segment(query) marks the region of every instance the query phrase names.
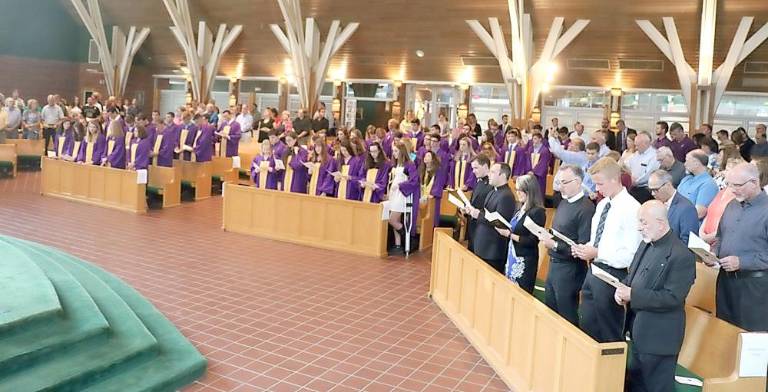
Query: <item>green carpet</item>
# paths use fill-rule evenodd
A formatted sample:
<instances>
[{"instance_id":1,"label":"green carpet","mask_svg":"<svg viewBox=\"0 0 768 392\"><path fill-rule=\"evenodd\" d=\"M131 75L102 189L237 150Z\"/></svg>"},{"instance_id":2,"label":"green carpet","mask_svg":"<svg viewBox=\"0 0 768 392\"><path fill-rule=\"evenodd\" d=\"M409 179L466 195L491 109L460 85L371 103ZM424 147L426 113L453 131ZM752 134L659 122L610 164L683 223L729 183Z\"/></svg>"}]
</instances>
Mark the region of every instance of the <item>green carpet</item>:
<instances>
[{"instance_id":1,"label":"green carpet","mask_svg":"<svg viewBox=\"0 0 768 392\"><path fill-rule=\"evenodd\" d=\"M51 248L28 242L0 236L0 260L20 260L19 254L26 256L28 271L40 270L61 300L60 312L46 324L30 322L29 326L16 323L0 336L3 342L0 353L0 391L173 391L193 381L205 372L206 361L172 324L136 291L112 275L94 266ZM18 275L21 282L31 282L27 278L35 275ZM10 258L4 255L17 255Z\"/></svg>"}]
</instances>

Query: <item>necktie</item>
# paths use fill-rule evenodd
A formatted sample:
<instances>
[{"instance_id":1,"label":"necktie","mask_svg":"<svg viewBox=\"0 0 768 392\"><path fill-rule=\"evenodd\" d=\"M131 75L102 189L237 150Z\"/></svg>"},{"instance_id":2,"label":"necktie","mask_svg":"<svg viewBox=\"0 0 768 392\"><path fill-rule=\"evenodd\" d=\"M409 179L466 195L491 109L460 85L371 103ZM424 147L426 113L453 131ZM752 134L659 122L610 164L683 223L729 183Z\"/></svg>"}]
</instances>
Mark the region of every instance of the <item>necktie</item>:
<instances>
[{"instance_id":1,"label":"necktie","mask_svg":"<svg viewBox=\"0 0 768 392\"><path fill-rule=\"evenodd\" d=\"M602 212L600 218L596 231L596 235L594 243L594 248L598 248L604 229L605 224L608 213L611 207L611 203L608 202Z\"/></svg>"}]
</instances>

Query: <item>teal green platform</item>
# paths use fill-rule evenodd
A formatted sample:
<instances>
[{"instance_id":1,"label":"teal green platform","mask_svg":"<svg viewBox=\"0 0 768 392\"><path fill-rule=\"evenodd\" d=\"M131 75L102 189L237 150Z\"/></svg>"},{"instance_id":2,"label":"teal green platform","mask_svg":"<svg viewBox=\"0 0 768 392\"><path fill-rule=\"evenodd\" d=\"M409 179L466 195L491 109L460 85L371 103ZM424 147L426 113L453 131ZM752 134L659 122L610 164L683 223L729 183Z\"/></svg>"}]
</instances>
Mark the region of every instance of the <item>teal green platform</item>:
<instances>
[{"instance_id":1,"label":"teal green platform","mask_svg":"<svg viewBox=\"0 0 768 392\"><path fill-rule=\"evenodd\" d=\"M206 369L207 361L182 334L148 301L136 291L119 279L99 268L53 248L0 235L0 392L35 391L175 391L202 376Z\"/></svg>"}]
</instances>

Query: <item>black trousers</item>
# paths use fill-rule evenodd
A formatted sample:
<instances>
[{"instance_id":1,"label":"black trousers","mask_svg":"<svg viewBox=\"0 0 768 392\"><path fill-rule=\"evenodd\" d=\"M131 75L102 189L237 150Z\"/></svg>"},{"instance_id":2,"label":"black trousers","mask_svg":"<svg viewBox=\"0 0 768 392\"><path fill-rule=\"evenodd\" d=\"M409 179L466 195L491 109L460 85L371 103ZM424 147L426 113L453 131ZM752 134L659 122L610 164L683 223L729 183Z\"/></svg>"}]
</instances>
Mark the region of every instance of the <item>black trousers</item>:
<instances>
[{"instance_id":1,"label":"black trousers","mask_svg":"<svg viewBox=\"0 0 768 392\"><path fill-rule=\"evenodd\" d=\"M751 277L749 271L728 272L721 270L717 278L716 293L716 311L717 317L731 323L748 331L768 331L768 271L763 271L764 275L759 277Z\"/></svg>"},{"instance_id":2,"label":"black trousers","mask_svg":"<svg viewBox=\"0 0 768 392\"><path fill-rule=\"evenodd\" d=\"M631 351L631 357L628 372L628 390L631 392L675 392L675 375L677 359L677 355L664 355L666 356L639 353L634 347Z\"/></svg>"},{"instance_id":3,"label":"black trousers","mask_svg":"<svg viewBox=\"0 0 768 392\"><path fill-rule=\"evenodd\" d=\"M487 259L483 259L485 262L497 271L502 274L505 274L506 259L497 260Z\"/></svg>"},{"instance_id":4,"label":"black trousers","mask_svg":"<svg viewBox=\"0 0 768 392\"><path fill-rule=\"evenodd\" d=\"M46 156L45 150L46 151L50 150L49 149L49 144L51 140L52 140L55 133L55 129L53 128L43 128L43 137L45 140L44 145L45 143L45 148L44 155L42 156Z\"/></svg>"},{"instance_id":5,"label":"black trousers","mask_svg":"<svg viewBox=\"0 0 768 392\"><path fill-rule=\"evenodd\" d=\"M545 285L546 294L545 299L545 304L573 324L579 326L579 321L578 316L579 294L585 279L587 271L586 263L582 262L566 261L559 261L553 258L550 263L547 279Z\"/></svg>"},{"instance_id":6,"label":"black trousers","mask_svg":"<svg viewBox=\"0 0 768 392\"><path fill-rule=\"evenodd\" d=\"M648 187L634 186L627 192L632 196L641 204L645 203L645 202L654 199Z\"/></svg>"},{"instance_id":7,"label":"black trousers","mask_svg":"<svg viewBox=\"0 0 768 392\"><path fill-rule=\"evenodd\" d=\"M517 284L523 289L530 294L532 294L534 290L538 267L538 252L534 255L529 255L523 256L525 268L521 277L517 279Z\"/></svg>"},{"instance_id":8,"label":"black trousers","mask_svg":"<svg viewBox=\"0 0 768 392\"><path fill-rule=\"evenodd\" d=\"M617 304L614 300L615 288L592 275L592 272L587 272L582 289L582 296L580 328L598 342L602 343L609 342L624 341L624 330L625 312L624 307ZM621 281L627 276L627 269L616 269L600 263L594 263Z\"/></svg>"}]
</instances>

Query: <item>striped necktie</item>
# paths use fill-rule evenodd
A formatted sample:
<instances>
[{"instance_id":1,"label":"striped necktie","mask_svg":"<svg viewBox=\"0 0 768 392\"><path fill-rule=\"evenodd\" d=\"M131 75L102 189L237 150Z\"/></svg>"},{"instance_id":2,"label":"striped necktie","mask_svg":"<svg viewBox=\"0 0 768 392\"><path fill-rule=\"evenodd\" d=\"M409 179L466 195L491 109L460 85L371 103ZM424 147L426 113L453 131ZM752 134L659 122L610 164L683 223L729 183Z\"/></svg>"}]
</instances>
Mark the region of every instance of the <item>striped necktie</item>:
<instances>
[{"instance_id":1,"label":"striped necktie","mask_svg":"<svg viewBox=\"0 0 768 392\"><path fill-rule=\"evenodd\" d=\"M606 205L601 214L599 222L597 227L595 240L594 243L594 248L598 248L604 229L605 224L608 213L611 207L610 200Z\"/></svg>"}]
</instances>

